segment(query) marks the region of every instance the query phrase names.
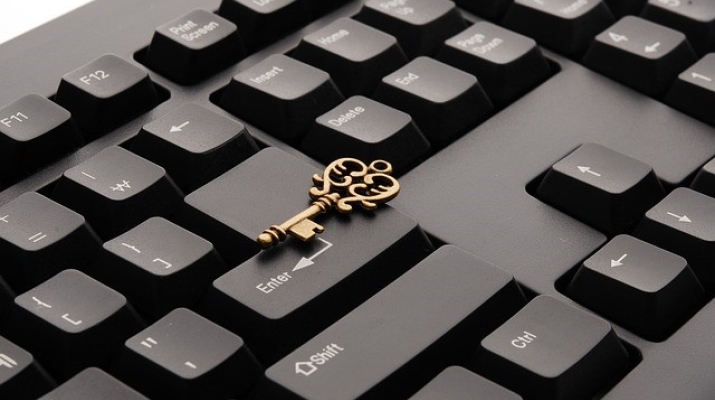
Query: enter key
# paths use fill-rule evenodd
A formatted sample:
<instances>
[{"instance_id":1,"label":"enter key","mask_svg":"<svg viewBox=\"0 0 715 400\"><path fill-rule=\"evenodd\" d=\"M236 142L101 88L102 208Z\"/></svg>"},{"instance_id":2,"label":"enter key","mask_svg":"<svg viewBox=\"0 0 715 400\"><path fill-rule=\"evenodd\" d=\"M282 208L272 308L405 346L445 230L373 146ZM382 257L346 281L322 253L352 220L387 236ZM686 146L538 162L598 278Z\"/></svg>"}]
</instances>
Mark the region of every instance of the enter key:
<instances>
[{"instance_id":1,"label":"enter key","mask_svg":"<svg viewBox=\"0 0 715 400\"><path fill-rule=\"evenodd\" d=\"M383 207L371 212L356 210L348 216L330 212L317 220L326 230L307 244L292 237L281 244L255 255L214 281L199 309L200 313L244 338L252 350L263 363L270 364L287 354L384 287L428 255L432 247L417 222L390 207ZM290 214L289 206L306 204L308 187L304 182L317 171L312 167L301 163L285 153L275 151L261 154L255 160L256 168L265 170L276 164L286 165L285 172L277 173L271 187L277 191L272 197L263 191L263 197L274 199L277 216L260 218L251 232L254 238L270 223ZM250 169L237 172L246 176L253 176ZM237 218L246 218L247 213L237 213ZM261 192L264 187L257 185L250 186Z\"/></svg>"}]
</instances>

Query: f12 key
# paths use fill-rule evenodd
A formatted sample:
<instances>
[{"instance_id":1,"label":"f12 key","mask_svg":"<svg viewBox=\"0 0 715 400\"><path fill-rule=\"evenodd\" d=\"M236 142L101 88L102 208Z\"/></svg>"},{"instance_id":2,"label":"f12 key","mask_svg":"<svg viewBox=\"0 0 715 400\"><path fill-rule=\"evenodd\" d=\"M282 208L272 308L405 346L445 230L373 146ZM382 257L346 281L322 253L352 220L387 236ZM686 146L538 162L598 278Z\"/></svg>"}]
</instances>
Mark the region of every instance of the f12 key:
<instances>
[{"instance_id":1,"label":"f12 key","mask_svg":"<svg viewBox=\"0 0 715 400\"><path fill-rule=\"evenodd\" d=\"M64 76L59 86L56 98L56 102L71 112L74 120L85 135L87 139L92 139L149 110L160 102L160 96L145 70L113 54L106 54Z\"/></svg>"}]
</instances>

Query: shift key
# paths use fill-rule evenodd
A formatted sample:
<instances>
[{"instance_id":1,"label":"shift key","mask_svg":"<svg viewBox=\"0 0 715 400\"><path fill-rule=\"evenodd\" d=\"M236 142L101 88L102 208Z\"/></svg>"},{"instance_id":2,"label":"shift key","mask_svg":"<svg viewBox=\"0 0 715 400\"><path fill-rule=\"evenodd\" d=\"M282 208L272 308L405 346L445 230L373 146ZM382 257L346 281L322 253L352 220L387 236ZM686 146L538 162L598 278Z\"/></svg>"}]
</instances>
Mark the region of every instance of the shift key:
<instances>
[{"instance_id":1,"label":"shift key","mask_svg":"<svg viewBox=\"0 0 715 400\"><path fill-rule=\"evenodd\" d=\"M267 370L264 379L255 391L256 398L331 400L405 398L416 391L449 365L463 362L464 350L486 335L491 328L503 321L525 303L523 295L512 276L488 263L453 246L444 246L366 302Z\"/></svg>"}]
</instances>

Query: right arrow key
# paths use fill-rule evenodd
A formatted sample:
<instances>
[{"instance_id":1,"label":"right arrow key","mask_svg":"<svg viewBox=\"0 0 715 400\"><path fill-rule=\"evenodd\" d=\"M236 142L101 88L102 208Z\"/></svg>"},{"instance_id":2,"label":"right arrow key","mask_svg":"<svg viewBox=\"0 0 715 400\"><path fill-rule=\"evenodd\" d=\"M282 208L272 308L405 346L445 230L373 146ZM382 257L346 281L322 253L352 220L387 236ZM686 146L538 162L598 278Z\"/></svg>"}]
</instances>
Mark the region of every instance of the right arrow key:
<instances>
[{"instance_id":1,"label":"right arrow key","mask_svg":"<svg viewBox=\"0 0 715 400\"><path fill-rule=\"evenodd\" d=\"M647 212L636 228L635 235L644 240L684 257L692 267L698 277L707 289L711 289L715 282L715 270L712 266L715 262L715 199L687 188L678 188Z\"/></svg>"},{"instance_id":2,"label":"right arrow key","mask_svg":"<svg viewBox=\"0 0 715 400\"><path fill-rule=\"evenodd\" d=\"M586 66L613 79L651 96L661 95L668 89L679 73L696 61L696 56L684 34L669 28L629 15L598 35L582 60Z\"/></svg>"}]
</instances>

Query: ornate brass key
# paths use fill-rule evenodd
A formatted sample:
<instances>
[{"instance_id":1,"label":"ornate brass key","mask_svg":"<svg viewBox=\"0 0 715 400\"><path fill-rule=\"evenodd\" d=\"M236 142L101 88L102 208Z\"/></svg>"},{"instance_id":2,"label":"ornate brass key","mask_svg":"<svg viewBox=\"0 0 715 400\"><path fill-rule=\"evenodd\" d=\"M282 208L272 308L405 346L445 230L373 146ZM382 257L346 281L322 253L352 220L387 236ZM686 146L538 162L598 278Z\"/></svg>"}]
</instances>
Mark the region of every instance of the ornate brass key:
<instances>
[{"instance_id":1,"label":"ornate brass key","mask_svg":"<svg viewBox=\"0 0 715 400\"><path fill-rule=\"evenodd\" d=\"M381 160L374 161L369 166L359 160L352 158L341 158L331 163L325 170L322 176L315 174L312 179L315 185L309 189L309 196L315 200L310 207L280 225L273 225L258 236L257 241L263 248L267 248L285 240L289 234L303 241L310 241L319 233L324 232L324 227L312 220L315 216L325 213L335 207L340 213L348 213L352 211L354 205L358 205L367 210L375 210L379 204L388 202L397 196L400 190L399 182L391 175L392 167L388 162Z\"/></svg>"}]
</instances>

